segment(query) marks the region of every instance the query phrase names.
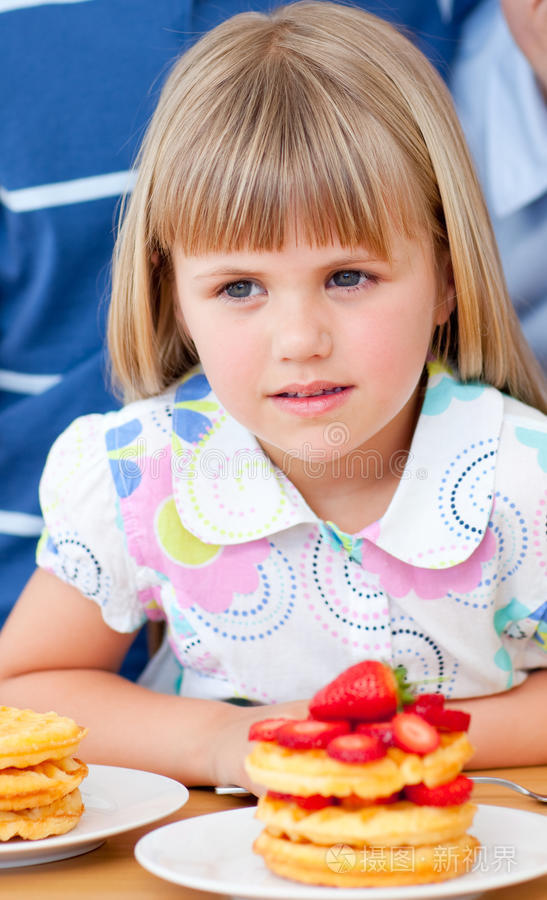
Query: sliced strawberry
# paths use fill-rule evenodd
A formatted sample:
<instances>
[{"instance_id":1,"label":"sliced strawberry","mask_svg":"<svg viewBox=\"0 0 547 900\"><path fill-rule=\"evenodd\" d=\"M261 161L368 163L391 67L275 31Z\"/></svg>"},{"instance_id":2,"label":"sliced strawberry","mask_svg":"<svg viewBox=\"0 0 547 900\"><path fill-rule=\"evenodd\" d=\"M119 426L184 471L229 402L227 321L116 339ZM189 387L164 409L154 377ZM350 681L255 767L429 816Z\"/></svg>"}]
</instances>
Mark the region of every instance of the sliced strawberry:
<instances>
[{"instance_id":1,"label":"sliced strawberry","mask_svg":"<svg viewBox=\"0 0 547 900\"><path fill-rule=\"evenodd\" d=\"M368 721L376 721L389 718L395 713L399 704L410 702L413 698L405 681L406 671L401 665L394 670L386 664L375 660L366 660L348 668L315 694L309 705L312 716L322 720L328 719L347 718Z\"/></svg>"},{"instance_id":2,"label":"sliced strawberry","mask_svg":"<svg viewBox=\"0 0 547 900\"><path fill-rule=\"evenodd\" d=\"M342 808L349 811L353 811L376 805L374 798L363 798L356 794L352 793L346 797L341 798L340 804Z\"/></svg>"},{"instance_id":3,"label":"sliced strawberry","mask_svg":"<svg viewBox=\"0 0 547 900\"><path fill-rule=\"evenodd\" d=\"M379 797L374 800L377 805L392 804L398 802L402 797L402 791L397 791L385 797Z\"/></svg>"},{"instance_id":4,"label":"sliced strawberry","mask_svg":"<svg viewBox=\"0 0 547 900\"><path fill-rule=\"evenodd\" d=\"M391 723L390 721L386 722L360 723L355 727L355 733L370 735L377 737L387 746L391 746L393 743L393 733Z\"/></svg>"},{"instance_id":5,"label":"sliced strawberry","mask_svg":"<svg viewBox=\"0 0 547 900\"><path fill-rule=\"evenodd\" d=\"M334 796L324 796L319 794L315 794L308 796L293 795L274 791L268 791L267 796L273 799L283 800L289 802L293 802L304 809L311 810L318 810L333 805L338 805L338 798Z\"/></svg>"},{"instance_id":6,"label":"sliced strawberry","mask_svg":"<svg viewBox=\"0 0 547 900\"><path fill-rule=\"evenodd\" d=\"M436 729L420 715L404 712L395 716L392 720L393 737L395 745L405 751L422 755L433 752L439 746L440 737Z\"/></svg>"},{"instance_id":7,"label":"sliced strawberry","mask_svg":"<svg viewBox=\"0 0 547 900\"><path fill-rule=\"evenodd\" d=\"M433 693L427 693L419 694L416 698L416 702L423 704L427 704L429 706L440 707L444 706L446 698L443 694L439 692Z\"/></svg>"},{"instance_id":8,"label":"sliced strawberry","mask_svg":"<svg viewBox=\"0 0 547 900\"><path fill-rule=\"evenodd\" d=\"M430 708L436 708L440 709L444 706L445 700L444 696L439 693L430 693L428 694L422 694L417 697L414 702L406 706L404 710L406 712L414 712L420 715L424 715Z\"/></svg>"},{"instance_id":9,"label":"sliced strawberry","mask_svg":"<svg viewBox=\"0 0 547 900\"><path fill-rule=\"evenodd\" d=\"M318 793L307 797L297 796L294 797L294 802L301 808L312 811L321 809L333 805L338 805L338 798L334 796L324 797Z\"/></svg>"},{"instance_id":10,"label":"sliced strawberry","mask_svg":"<svg viewBox=\"0 0 547 900\"><path fill-rule=\"evenodd\" d=\"M280 745L296 749L323 749L335 738L350 732L350 724L346 721L332 721L326 722L308 719L306 720L294 720L283 725L277 732L275 738Z\"/></svg>"},{"instance_id":11,"label":"sliced strawberry","mask_svg":"<svg viewBox=\"0 0 547 900\"><path fill-rule=\"evenodd\" d=\"M363 734L352 733L335 738L330 742L326 748L327 754L332 758L342 762L355 764L368 762L379 759L386 755L387 750L385 745L381 739L376 736Z\"/></svg>"},{"instance_id":12,"label":"sliced strawberry","mask_svg":"<svg viewBox=\"0 0 547 900\"><path fill-rule=\"evenodd\" d=\"M252 724L249 729L248 736L248 740L255 741L272 741L276 739L276 735L279 729L284 725L293 720L286 717L272 718L259 721Z\"/></svg>"},{"instance_id":13,"label":"sliced strawberry","mask_svg":"<svg viewBox=\"0 0 547 900\"><path fill-rule=\"evenodd\" d=\"M470 723L470 714L463 712L465 711L436 707L430 707L423 712L419 712L427 722L441 730L450 731L467 731Z\"/></svg>"},{"instance_id":14,"label":"sliced strawberry","mask_svg":"<svg viewBox=\"0 0 547 900\"><path fill-rule=\"evenodd\" d=\"M407 799L418 805L439 806L451 806L463 804L469 799L473 788L473 783L470 779L463 775L459 775L454 780L434 788L428 788L422 783L415 785L407 785L404 789L404 793Z\"/></svg>"}]
</instances>

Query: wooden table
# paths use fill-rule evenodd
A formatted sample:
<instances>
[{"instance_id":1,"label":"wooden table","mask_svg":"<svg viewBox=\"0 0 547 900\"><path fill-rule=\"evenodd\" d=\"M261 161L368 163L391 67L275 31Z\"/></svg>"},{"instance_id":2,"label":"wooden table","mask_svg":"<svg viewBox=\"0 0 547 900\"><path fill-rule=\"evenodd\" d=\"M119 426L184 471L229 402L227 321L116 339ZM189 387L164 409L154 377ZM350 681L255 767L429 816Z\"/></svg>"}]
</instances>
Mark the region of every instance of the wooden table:
<instances>
[{"instance_id":1,"label":"wooden table","mask_svg":"<svg viewBox=\"0 0 547 900\"><path fill-rule=\"evenodd\" d=\"M176 813L154 824L109 838L101 847L87 854L58 862L20 868L0 870L0 897L10 900L25 898L29 900L111 900L140 900L146 898L160 898L164 900L218 900L218 896L183 888L157 878L142 868L136 861L133 854L135 844L142 835L161 825L198 815L251 805L251 799L216 796L212 791L197 789L190 792L189 802ZM474 798L481 803L508 806L547 815L547 807L511 791L489 785L476 785ZM491 900L547 900L547 875L530 882L489 892L484 896ZM511 779L547 794L547 766L516 769L503 769L477 774L492 774Z\"/></svg>"}]
</instances>

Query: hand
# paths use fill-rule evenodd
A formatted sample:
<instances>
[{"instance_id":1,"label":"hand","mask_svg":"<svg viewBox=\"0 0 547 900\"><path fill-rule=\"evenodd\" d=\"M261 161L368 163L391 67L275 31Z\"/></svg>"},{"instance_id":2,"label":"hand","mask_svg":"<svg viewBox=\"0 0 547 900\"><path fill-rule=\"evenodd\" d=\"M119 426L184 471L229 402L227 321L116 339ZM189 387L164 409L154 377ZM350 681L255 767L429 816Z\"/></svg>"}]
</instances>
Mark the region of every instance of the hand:
<instances>
[{"instance_id":1,"label":"hand","mask_svg":"<svg viewBox=\"0 0 547 900\"><path fill-rule=\"evenodd\" d=\"M247 736L250 725L254 722L276 717L308 718L308 701L301 700L284 703L254 707L243 707L233 706L216 736L212 759L212 776L214 785L234 784L244 787L258 796L264 792L264 787L254 784L245 771L243 764L245 758L252 748L252 742L248 741Z\"/></svg>"},{"instance_id":2,"label":"hand","mask_svg":"<svg viewBox=\"0 0 547 900\"><path fill-rule=\"evenodd\" d=\"M531 64L547 102L547 0L501 0L501 5L506 20L514 39Z\"/></svg>"}]
</instances>

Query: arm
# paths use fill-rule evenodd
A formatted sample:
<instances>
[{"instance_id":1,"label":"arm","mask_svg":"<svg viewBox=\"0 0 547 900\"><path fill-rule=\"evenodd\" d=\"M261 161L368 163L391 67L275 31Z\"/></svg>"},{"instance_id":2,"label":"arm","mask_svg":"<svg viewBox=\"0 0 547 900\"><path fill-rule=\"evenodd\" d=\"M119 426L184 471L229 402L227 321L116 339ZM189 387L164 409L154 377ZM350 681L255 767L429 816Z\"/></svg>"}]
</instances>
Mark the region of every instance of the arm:
<instances>
[{"instance_id":1,"label":"arm","mask_svg":"<svg viewBox=\"0 0 547 900\"><path fill-rule=\"evenodd\" d=\"M31 578L0 635L0 703L43 711L52 710L69 716L90 730L81 746L81 755L88 762L134 767L165 774L191 785L238 783L252 788L241 766L249 747L246 737L250 722L272 715L305 715L304 703L284 704L275 707L241 708L226 703L160 694L121 678L116 672L134 636L113 631L103 622L99 606L45 570L39 569Z\"/></svg>"},{"instance_id":2,"label":"arm","mask_svg":"<svg viewBox=\"0 0 547 900\"><path fill-rule=\"evenodd\" d=\"M235 783L253 788L241 765L249 747L246 737L250 723L274 715L308 716L305 701L246 709L219 702L158 694L115 674L134 635L116 633L103 622L98 606L45 570L36 571L0 634L0 703L44 711L54 709L90 729L82 745L82 755L86 761L134 767L164 773L189 785ZM547 719L541 715L547 689L547 670L532 673L523 685L501 694L464 701L455 701L453 706L466 709L472 716L470 740L478 749L469 766L475 768L547 763Z\"/></svg>"},{"instance_id":3,"label":"arm","mask_svg":"<svg viewBox=\"0 0 547 900\"><path fill-rule=\"evenodd\" d=\"M468 764L469 768L489 768L509 766L539 765L547 763L547 718L544 713L547 696L547 670L538 670L531 673L522 685L503 693L469 700L455 701L448 705L465 710L471 714L470 741L478 749Z\"/></svg>"}]
</instances>

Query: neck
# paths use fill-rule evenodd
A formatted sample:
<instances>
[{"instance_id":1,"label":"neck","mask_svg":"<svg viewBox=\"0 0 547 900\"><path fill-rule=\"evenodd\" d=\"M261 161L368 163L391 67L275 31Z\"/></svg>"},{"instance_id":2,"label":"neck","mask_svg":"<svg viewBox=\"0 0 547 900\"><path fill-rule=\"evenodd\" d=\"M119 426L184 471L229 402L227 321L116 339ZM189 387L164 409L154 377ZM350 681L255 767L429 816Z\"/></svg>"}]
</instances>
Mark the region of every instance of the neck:
<instances>
[{"instance_id":1,"label":"neck","mask_svg":"<svg viewBox=\"0 0 547 900\"><path fill-rule=\"evenodd\" d=\"M306 459L290 457L273 447L263 447L277 466L282 469L304 498L308 505L321 519L333 521L341 530L354 534L380 518L388 508L404 471L423 398L423 390L418 386L412 399L406 406L404 413L393 420L371 439L359 447L343 453L342 449L327 460L312 454Z\"/></svg>"}]
</instances>

